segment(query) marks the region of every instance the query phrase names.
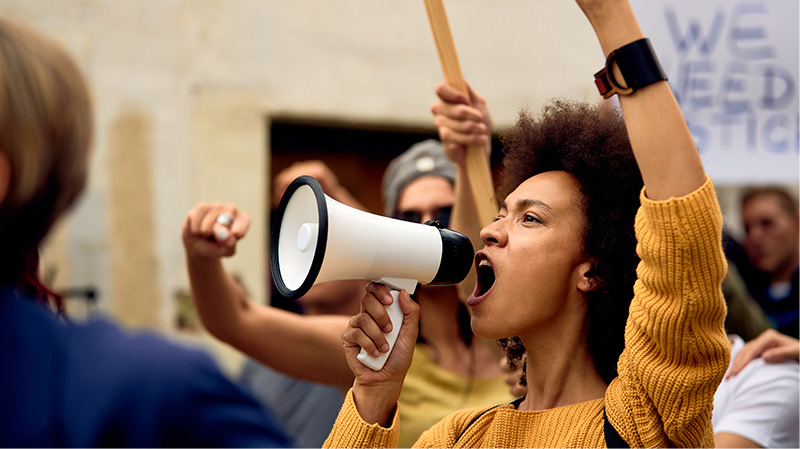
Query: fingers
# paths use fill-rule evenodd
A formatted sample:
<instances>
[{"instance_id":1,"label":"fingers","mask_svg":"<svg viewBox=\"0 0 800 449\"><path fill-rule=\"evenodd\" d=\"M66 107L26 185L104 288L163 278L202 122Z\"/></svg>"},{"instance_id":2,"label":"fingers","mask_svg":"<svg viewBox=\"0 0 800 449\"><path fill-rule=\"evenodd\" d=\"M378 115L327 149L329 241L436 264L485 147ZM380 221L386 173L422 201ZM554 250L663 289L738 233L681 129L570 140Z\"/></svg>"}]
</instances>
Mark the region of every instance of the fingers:
<instances>
[{"instance_id":1,"label":"fingers","mask_svg":"<svg viewBox=\"0 0 800 449\"><path fill-rule=\"evenodd\" d=\"M485 97L472 89L471 86L467 85L468 93L464 93L447 84L443 83L436 86L436 93L439 98L437 102L432 105L431 109L433 114L444 114L452 116L453 118L468 119L482 122L491 127L491 121Z\"/></svg>"},{"instance_id":2,"label":"fingers","mask_svg":"<svg viewBox=\"0 0 800 449\"><path fill-rule=\"evenodd\" d=\"M201 235L200 229L202 220L206 213L208 205L204 203L200 203L190 210L187 215L186 224L185 228L190 234L195 235Z\"/></svg>"},{"instance_id":3,"label":"fingers","mask_svg":"<svg viewBox=\"0 0 800 449\"><path fill-rule=\"evenodd\" d=\"M469 146L476 146L491 151L491 120L488 115L485 98L468 87L469 95L461 92L449 85L443 83L436 86L436 93L440 100L431 106L431 111L434 116L434 123L437 129L446 154L451 159L458 164L463 163L464 159L464 150Z\"/></svg>"},{"instance_id":4,"label":"fingers","mask_svg":"<svg viewBox=\"0 0 800 449\"><path fill-rule=\"evenodd\" d=\"M343 341L346 346L357 346L363 348L366 352L374 357L378 357L383 352L387 352L389 348L388 342L375 321L370 318L369 314L363 312L351 318L348 329L343 334Z\"/></svg>"},{"instance_id":5,"label":"fingers","mask_svg":"<svg viewBox=\"0 0 800 449\"><path fill-rule=\"evenodd\" d=\"M473 145L482 147L489 143L489 134L488 129L484 123L473 121L460 121L444 116L436 116L434 120L435 125L439 131L440 139L444 144L452 144L468 146Z\"/></svg>"},{"instance_id":6,"label":"fingers","mask_svg":"<svg viewBox=\"0 0 800 449\"><path fill-rule=\"evenodd\" d=\"M756 358L758 358L765 349L769 348L769 342L765 340L760 340L756 339L752 340L741 349L734 359L733 363L726 378L730 378L738 374L749 363Z\"/></svg>"},{"instance_id":7,"label":"fingers","mask_svg":"<svg viewBox=\"0 0 800 449\"><path fill-rule=\"evenodd\" d=\"M199 224L199 230L198 234L207 237L215 236L217 242L222 243L226 241L230 236L229 228L233 226L239 216L238 210L234 204L230 203L226 204L214 203L203 209L203 214ZM220 217L224 214L228 214L234 221L229 225L220 221Z\"/></svg>"},{"instance_id":8,"label":"fingers","mask_svg":"<svg viewBox=\"0 0 800 449\"><path fill-rule=\"evenodd\" d=\"M384 333L392 330L392 324L385 307L393 302L389 289L381 284L371 283L366 287L366 292L362 299L361 312L351 319L348 328L343 335L343 339L346 346L360 346L369 354L376 357L382 352L386 352L390 349Z\"/></svg>"},{"instance_id":9,"label":"fingers","mask_svg":"<svg viewBox=\"0 0 800 449\"><path fill-rule=\"evenodd\" d=\"M762 358L769 363L775 363L790 360L798 360L800 349L800 344L796 343L764 351Z\"/></svg>"},{"instance_id":10,"label":"fingers","mask_svg":"<svg viewBox=\"0 0 800 449\"><path fill-rule=\"evenodd\" d=\"M484 124L484 130L485 128L484 120L485 116L481 111L471 106L462 104L439 101L435 103L431 106L431 113L437 117L442 116L449 118L454 121L469 121Z\"/></svg>"},{"instance_id":11,"label":"fingers","mask_svg":"<svg viewBox=\"0 0 800 449\"><path fill-rule=\"evenodd\" d=\"M389 316L385 309L386 306L391 305L394 301L388 288L382 284L371 283L367 285L366 291L368 293L365 301L362 301L362 311L366 311L372 318L384 333L391 332L393 326ZM377 300L371 300L370 296Z\"/></svg>"},{"instance_id":12,"label":"fingers","mask_svg":"<svg viewBox=\"0 0 800 449\"><path fill-rule=\"evenodd\" d=\"M480 137L487 137L489 133L489 130L485 123L475 120L463 120L445 115L436 115L434 118L434 123L437 128L444 128L459 134L479 136Z\"/></svg>"},{"instance_id":13,"label":"fingers","mask_svg":"<svg viewBox=\"0 0 800 449\"><path fill-rule=\"evenodd\" d=\"M351 319L348 328L343 334L343 339L345 346L359 346L372 356L377 357L382 353L389 352L390 348L385 334L395 328L385 307L393 303L393 298L388 288L381 284L370 283L362 300L362 311ZM406 321L416 324L419 314L419 307L405 290L401 290L398 299L403 315L403 320L401 332L406 329L416 329L416 325L412 326L405 326Z\"/></svg>"},{"instance_id":14,"label":"fingers","mask_svg":"<svg viewBox=\"0 0 800 449\"><path fill-rule=\"evenodd\" d=\"M800 342L796 339L780 333L770 328L754 339L746 343L736 356L729 372L726 378L733 377L743 370L751 361L759 357L763 358L767 362L772 363L787 360L798 360L800 357Z\"/></svg>"},{"instance_id":15,"label":"fingers","mask_svg":"<svg viewBox=\"0 0 800 449\"><path fill-rule=\"evenodd\" d=\"M251 221L250 215L242 211L238 212L230 229L233 236L238 240L244 237L249 229Z\"/></svg>"}]
</instances>

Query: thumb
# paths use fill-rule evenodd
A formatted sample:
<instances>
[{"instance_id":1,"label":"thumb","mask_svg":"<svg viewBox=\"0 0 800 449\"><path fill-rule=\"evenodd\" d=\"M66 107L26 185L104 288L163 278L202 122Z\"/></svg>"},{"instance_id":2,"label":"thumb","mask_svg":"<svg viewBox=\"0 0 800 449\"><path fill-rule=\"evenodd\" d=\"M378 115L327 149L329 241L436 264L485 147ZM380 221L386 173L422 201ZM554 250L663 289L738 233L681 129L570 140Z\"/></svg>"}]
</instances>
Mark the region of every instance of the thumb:
<instances>
[{"instance_id":1,"label":"thumb","mask_svg":"<svg viewBox=\"0 0 800 449\"><path fill-rule=\"evenodd\" d=\"M461 91L453 86L445 82L436 85L435 91L438 97L443 101L447 103L470 104L469 94Z\"/></svg>"},{"instance_id":2,"label":"thumb","mask_svg":"<svg viewBox=\"0 0 800 449\"><path fill-rule=\"evenodd\" d=\"M416 302L412 300L409 293L403 288L400 293L399 297L401 308L405 316L410 316L415 314L418 319L419 311L419 306Z\"/></svg>"},{"instance_id":3,"label":"thumb","mask_svg":"<svg viewBox=\"0 0 800 449\"><path fill-rule=\"evenodd\" d=\"M230 233L228 228L216 222L213 227L215 239L218 243L222 243L226 241L229 237Z\"/></svg>"},{"instance_id":4,"label":"thumb","mask_svg":"<svg viewBox=\"0 0 800 449\"><path fill-rule=\"evenodd\" d=\"M405 329L414 330L414 332L418 332L418 325L420 313L420 308L418 304L412 300L410 296L406 290L401 290L400 295L398 296L400 307L403 313L403 328L401 332ZM416 340L416 334L413 339Z\"/></svg>"},{"instance_id":5,"label":"thumb","mask_svg":"<svg viewBox=\"0 0 800 449\"><path fill-rule=\"evenodd\" d=\"M467 94L469 98L470 104L474 107L479 108L485 106L486 102L484 97L480 94L475 91L469 83L466 84L467 90Z\"/></svg>"}]
</instances>

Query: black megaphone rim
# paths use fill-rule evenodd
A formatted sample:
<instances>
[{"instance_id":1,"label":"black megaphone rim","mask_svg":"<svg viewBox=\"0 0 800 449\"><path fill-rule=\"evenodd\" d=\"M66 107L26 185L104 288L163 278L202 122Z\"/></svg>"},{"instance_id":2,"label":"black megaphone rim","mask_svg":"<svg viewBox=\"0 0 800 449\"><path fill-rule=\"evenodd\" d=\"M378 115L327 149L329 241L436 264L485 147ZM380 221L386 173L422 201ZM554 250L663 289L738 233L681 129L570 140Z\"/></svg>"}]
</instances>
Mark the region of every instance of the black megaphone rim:
<instances>
[{"instance_id":1,"label":"black megaphone rim","mask_svg":"<svg viewBox=\"0 0 800 449\"><path fill-rule=\"evenodd\" d=\"M322 266L328 235L328 214L324 191L318 181L310 176L304 175L295 179L287 188L280 201L276 214L270 240L270 254L271 274L276 288L279 294L288 299L294 300L304 296L314 284ZM317 206L318 218L318 233L314 256L308 273L302 285L296 290L288 289L281 275L279 259L279 246L280 232L286 208L295 191L303 186L309 186L314 194Z\"/></svg>"}]
</instances>

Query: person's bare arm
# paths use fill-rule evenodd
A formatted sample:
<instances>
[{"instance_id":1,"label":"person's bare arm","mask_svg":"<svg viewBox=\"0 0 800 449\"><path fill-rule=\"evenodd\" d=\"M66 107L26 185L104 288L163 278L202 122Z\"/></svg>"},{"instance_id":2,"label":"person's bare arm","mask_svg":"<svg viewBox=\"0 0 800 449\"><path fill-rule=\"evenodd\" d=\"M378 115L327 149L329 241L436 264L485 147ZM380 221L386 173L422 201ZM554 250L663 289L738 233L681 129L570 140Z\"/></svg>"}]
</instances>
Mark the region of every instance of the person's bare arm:
<instances>
[{"instance_id":1,"label":"person's bare arm","mask_svg":"<svg viewBox=\"0 0 800 449\"><path fill-rule=\"evenodd\" d=\"M691 134L676 100L666 81L659 81L637 91L632 95L620 95L619 99L631 144L645 184L647 197L653 200L663 200L688 194L700 187L706 181L703 166ZM579 5L593 26L605 55L618 48L644 37L628 0L578 0ZM623 78L616 69L617 79Z\"/></svg>"},{"instance_id":2,"label":"person's bare arm","mask_svg":"<svg viewBox=\"0 0 800 449\"><path fill-rule=\"evenodd\" d=\"M762 446L742 436L733 433L724 432L715 434L715 446L718 448L761 448Z\"/></svg>"},{"instance_id":3,"label":"person's bare arm","mask_svg":"<svg viewBox=\"0 0 800 449\"><path fill-rule=\"evenodd\" d=\"M201 321L212 335L262 363L293 377L326 384L346 389L352 384L353 375L346 362L341 343L341 333L347 327L349 316L302 316L252 302L241 287L224 269L221 258L233 255L237 243L246 233L250 220L246 213L239 212L233 204L200 204L189 211L183 229L183 240L187 256L187 264L193 300ZM235 217L227 237L220 240L214 233L225 227L214 221L224 211Z\"/></svg>"},{"instance_id":4,"label":"person's bare arm","mask_svg":"<svg viewBox=\"0 0 800 449\"><path fill-rule=\"evenodd\" d=\"M445 83L438 84L435 90L439 100L431 106L431 110L445 153L456 165L455 200L453 208L450 227L466 235L473 244L475 250L481 249L480 229L488 223L480 223L474 197L468 177L466 165L466 148L471 145L483 148L488 159L491 153L491 137L492 121L485 98L468 87L469 91L468 95ZM473 291L476 280L475 270L473 266L467 277L458 286L460 298L464 302ZM486 173L490 178L492 173Z\"/></svg>"}]
</instances>

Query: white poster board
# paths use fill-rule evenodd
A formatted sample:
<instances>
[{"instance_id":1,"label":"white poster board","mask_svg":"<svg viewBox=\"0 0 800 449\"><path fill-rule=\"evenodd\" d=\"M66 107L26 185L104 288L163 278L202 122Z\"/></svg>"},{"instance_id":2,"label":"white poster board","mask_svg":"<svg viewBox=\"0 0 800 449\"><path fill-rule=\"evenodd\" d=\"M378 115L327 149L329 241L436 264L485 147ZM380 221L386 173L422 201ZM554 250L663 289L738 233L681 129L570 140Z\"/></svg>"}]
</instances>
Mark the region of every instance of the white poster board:
<instances>
[{"instance_id":1,"label":"white poster board","mask_svg":"<svg viewBox=\"0 0 800 449\"><path fill-rule=\"evenodd\" d=\"M797 183L800 176L800 130L798 108L799 23L798 0L631 0L645 36L651 39L699 148L706 170L717 184Z\"/></svg>"}]
</instances>

